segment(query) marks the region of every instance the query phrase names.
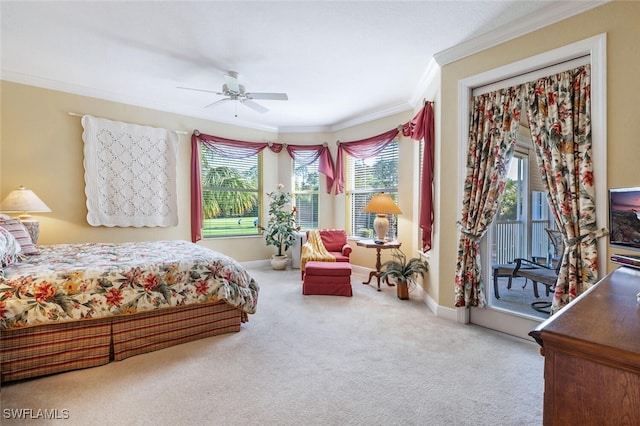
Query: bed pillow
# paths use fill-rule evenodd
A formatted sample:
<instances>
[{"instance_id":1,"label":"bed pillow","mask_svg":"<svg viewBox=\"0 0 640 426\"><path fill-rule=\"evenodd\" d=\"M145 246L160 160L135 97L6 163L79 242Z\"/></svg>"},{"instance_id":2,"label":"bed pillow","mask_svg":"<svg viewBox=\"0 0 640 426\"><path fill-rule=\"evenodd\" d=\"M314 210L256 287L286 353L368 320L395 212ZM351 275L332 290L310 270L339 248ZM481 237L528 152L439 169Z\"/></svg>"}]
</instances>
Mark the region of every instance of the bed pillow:
<instances>
[{"instance_id":1,"label":"bed pillow","mask_svg":"<svg viewBox=\"0 0 640 426\"><path fill-rule=\"evenodd\" d=\"M9 231L17 241L21 248L22 254L28 255L37 254L39 253L28 232L24 226L19 219L11 219L9 220L0 220L0 226Z\"/></svg>"},{"instance_id":2,"label":"bed pillow","mask_svg":"<svg viewBox=\"0 0 640 426\"><path fill-rule=\"evenodd\" d=\"M5 267L18 260L18 255L21 251L21 247L10 232L2 227L0 227L0 267Z\"/></svg>"}]
</instances>

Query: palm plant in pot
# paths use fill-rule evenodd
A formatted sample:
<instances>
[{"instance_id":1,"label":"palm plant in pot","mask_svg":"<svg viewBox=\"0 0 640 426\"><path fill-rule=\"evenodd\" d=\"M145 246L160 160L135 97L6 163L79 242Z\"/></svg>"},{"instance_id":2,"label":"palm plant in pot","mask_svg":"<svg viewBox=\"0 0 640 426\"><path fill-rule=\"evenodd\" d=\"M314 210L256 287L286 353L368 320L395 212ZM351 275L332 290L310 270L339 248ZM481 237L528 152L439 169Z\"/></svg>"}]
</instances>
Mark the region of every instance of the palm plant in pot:
<instances>
[{"instance_id":1,"label":"palm plant in pot","mask_svg":"<svg viewBox=\"0 0 640 426\"><path fill-rule=\"evenodd\" d=\"M269 218L266 227L258 226L264 233L265 239L267 246L275 246L277 249L277 254L272 256L271 262L273 269L285 269L288 263L288 258L285 254L289 247L293 245L295 241L295 231L299 229L295 225L295 207L287 208L291 200L289 194L283 191L284 185L278 183L277 190L266 194L271 200L269 204Z\"/></svg>"},{"instance_id":2,"label":"palm plant in pot","mask_svg":"<svg viewBox=\"0 0 640 426\"><path fill-rule=\"evenodd\" d=\"M394 258L385 262L381 265L381 273L380 278L388 281L391 277L395 282L397 291L397 297L404 300L409 298L408 291L408 287L409 283L414 282L418 275L423 277L424 273L428 271L428 262L418 258L411 258L407 260L406 256L400 249L395 249L391 255Z\"/></svg>"}]
</instances>

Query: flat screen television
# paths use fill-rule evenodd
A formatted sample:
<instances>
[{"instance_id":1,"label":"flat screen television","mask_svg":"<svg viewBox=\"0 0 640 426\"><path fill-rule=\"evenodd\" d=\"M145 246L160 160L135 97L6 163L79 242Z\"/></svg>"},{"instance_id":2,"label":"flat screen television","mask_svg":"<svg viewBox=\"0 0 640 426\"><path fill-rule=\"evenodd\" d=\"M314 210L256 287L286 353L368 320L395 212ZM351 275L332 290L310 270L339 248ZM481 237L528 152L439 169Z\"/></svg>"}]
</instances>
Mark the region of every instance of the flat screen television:
<instances>
[{"instance_id":1,"label":"flat screen television","mask_svg":"<svg viewBox=\"0 0 640 426\"><path fill-rule=\"evenodd\" d=\"M609 190L609 238L611 246L640 251L640 186L633 188L621 188Z\"/></svg>"}]
</instances>

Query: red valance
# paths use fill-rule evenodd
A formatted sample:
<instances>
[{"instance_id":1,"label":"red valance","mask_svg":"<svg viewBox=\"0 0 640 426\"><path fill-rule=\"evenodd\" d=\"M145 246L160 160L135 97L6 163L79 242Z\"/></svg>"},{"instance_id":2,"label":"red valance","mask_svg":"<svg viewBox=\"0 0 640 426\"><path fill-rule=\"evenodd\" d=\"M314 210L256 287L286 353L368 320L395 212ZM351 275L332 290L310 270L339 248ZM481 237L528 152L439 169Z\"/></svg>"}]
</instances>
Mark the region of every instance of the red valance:
<instances>
[{"instance_id":1,"label":"red valance","mask_svg":"<svg viewBox=\"0 0 640 426\"><path fill-rule=\"evenodd\" d=\"M338 149L334 187L334 192L336 195L344 192L344 153L360 159L364 159L372 157L378 154L399 134L399 130L396 128L370 138L349 142L340 143Z\"/></svg>"}]
</instances>

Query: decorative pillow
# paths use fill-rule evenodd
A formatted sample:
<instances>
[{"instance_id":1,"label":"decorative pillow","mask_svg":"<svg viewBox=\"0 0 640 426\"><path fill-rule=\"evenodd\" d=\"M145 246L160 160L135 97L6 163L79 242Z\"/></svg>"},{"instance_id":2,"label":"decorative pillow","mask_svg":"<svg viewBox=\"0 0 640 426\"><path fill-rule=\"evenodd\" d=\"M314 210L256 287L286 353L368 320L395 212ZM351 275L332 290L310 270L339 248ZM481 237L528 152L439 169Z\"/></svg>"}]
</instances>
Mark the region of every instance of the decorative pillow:
<instances>
[{"instance_id":1,"label":"decorative pillow","mask_svg":"<svg viewBox=\"0 0 640 426\"><path fill-rule=\"evenodd\" d=\"M0 213L0 220L7 220L14 219L10 216L5 214Z\"/></svg>"},{"instance_id":2,"label":"decorative pillow","mask_svg":"<svg viewBox=\"0 0 640 426\"><path fill-rule=\"evenodd\" d=\"M347 241L347 236L345 230L332 230L326 229L320 231L321 238L324 245L327 251L332 252L341 252L343 248Z\"/></svg>"},{"instance_id":3,"label":"decorative pillow","mask_svg":"<svg viewBox=\"0 0 640 426\"><path fill-rule=\"evenodd\" d=\"M24 226L19 219L11 219L9 220L0 220L0 226L9 231L17 241L21 248L23 254L28 255L34 254L38 254L39 252L36 247L33 243L30 236L28 232Z\"/></svg>"},{"instance_id":4,"label":"decorative pillow","mask_svg":"<svg viewBox=\"0 0 640 426\"><path fill-rule=\"evenodd\" d=\"M10 232L2 227L0 227L0 266L4 267L18 260L17 256L21 251L21 247L19 244Z\"/></svg>"}]
</instances>

